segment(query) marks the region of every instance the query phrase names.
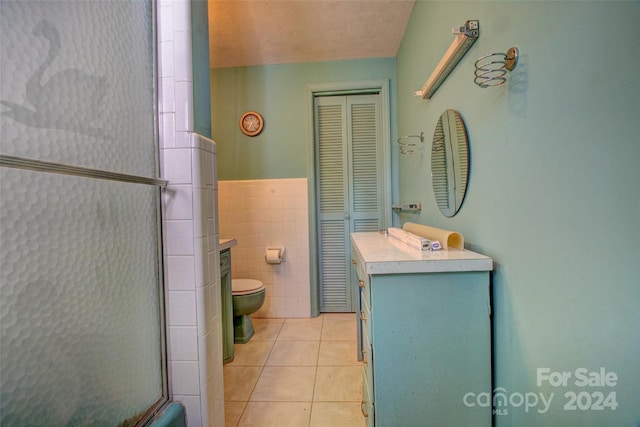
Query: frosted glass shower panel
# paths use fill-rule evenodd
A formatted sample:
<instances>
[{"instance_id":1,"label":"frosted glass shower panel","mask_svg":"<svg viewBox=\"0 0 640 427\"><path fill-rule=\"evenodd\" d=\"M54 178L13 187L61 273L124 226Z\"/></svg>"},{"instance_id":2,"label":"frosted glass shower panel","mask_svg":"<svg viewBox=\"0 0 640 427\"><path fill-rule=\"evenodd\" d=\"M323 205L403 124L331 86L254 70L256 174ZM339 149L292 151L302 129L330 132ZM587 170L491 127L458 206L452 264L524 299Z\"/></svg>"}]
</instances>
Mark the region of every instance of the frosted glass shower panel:
<instances>
[{"instance_id":1,"label":"frosted glass shower panel","mask_svg":"<svg viewBox=\"0 0 640 427\"><path fill-rule=\"evenodd\" d=\"M158 187L1 167L0 180L0 426L102 426L133 425L142 415L167 399L163 320ZM155 38L155 9L152 0L96 1L22 1L0 0L0 153L4 155L147 177L157 177Z\"/></svg>"},{"instance_id":2,"label":"frosted glass shower panel","mask_svg":"<svg viewBox=\"0 0 640 427\"><path fill-rule=\"evenodd\" d=\"M2 134L0 149L3 154L151 177L155 172L157 158L154 135L154 115L155 68L153 17L153 9L151 1L4 1L0 2L0 46L1 50L0 119Z\"/></svg>"},{"instance_id":3,"label":"frosted glass shower panel","mask_svg":"<svg viewBox=\"0 0 640 427\"><path fill-rule=\"evenodd\" d=\"M3 201L0 220L2 241L0 248L0 314L2 354L0 360L0 423L4 426L53 425L116 425L146 410L162 397L160 315L158 284L158 246L156 224L157 188L147 186L0 168L0 189Z\"/></svg>"}]
</instances>

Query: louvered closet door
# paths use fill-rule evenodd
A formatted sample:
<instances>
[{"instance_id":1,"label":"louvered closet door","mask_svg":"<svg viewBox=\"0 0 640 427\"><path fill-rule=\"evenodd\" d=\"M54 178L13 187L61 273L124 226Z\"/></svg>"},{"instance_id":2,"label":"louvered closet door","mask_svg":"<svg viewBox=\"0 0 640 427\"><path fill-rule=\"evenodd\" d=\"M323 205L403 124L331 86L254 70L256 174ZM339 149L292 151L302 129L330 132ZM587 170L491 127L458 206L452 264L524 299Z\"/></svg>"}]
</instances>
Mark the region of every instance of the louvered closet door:
<instances>
[{"instance_id":1,"label":"louvered closet door","mask_svg":"<svg viewBox=\"0 0 640 427\"><path fill-rule=\"evenodd\" d=\"M378 120L379 114L379 95L361 95L347 98L347 105L350 112L348 126L351 132L349 141L350 149L350 166L349 170L351 183L350 187L351 193L351 232L378 231L380 228L382 216L381 196L382 190L382 172L380 168L380 144Z\"/></svg>"},{"instance_id":2,"label":"louvered closet door","mask_svg":"<svg viewBox=\"0 0 640 427\"><path fill-rule=\"evenodd\" d=\"M379 111L379 95L353 95L349 96L332 96L316 98L315 109L316 131L316 158L318 225L319 280L321 312L352 312L356 310L357 290L353 285L349 233L359 231L378 231L382 216L380 197L382 187L379 161L380 155L378 123Z\"/></svg>"}]
</instances>

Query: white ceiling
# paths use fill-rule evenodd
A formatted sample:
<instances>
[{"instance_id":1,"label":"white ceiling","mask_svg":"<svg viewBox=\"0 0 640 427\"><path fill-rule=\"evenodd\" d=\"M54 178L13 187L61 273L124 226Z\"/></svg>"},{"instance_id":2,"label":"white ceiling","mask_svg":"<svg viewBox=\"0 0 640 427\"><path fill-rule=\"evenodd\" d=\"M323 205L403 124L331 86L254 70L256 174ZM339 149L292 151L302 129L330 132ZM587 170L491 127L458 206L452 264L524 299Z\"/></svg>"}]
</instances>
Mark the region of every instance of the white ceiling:
<instances>
[{"instance_id":1,"label":"white ceiling","mask_svg":"<svg viewBox=\"0 0 640 427\"><path fill-rule=\"evenodd\" d=\"M210 63L212 68L325 61L385 57L395 57L416 0L209 0Z\"/></svg>"}]
</instances>

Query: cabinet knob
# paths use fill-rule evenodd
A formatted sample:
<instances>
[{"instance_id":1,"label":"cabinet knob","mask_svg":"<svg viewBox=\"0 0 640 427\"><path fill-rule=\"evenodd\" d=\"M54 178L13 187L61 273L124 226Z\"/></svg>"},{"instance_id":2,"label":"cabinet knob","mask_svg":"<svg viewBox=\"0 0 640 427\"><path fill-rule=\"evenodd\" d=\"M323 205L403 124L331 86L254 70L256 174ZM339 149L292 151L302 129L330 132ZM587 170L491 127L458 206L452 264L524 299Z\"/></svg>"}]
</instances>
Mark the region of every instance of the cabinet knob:
<instances>
[{"instance_id":1,"label":"cabinet knob","mask_svg":"<svg viewBox=\"0 0 640 427\"><path fill-rule=\"evenodd\" d=\"M363 361L365 365L369 363L368 362L366 358L366 350L362 349L364 350L361 350L362 355L363 359Z\"/></svg>"},{"instance_id":2,"label":"cabinet knob","mask_svg":"<svg viewBox=\"0 0 640 427\"><path fill-rule=\"evenodd\" d=\"M365 288L365 282L363 280L359 279L358 284L359 282L359 287L363 289Z\"/></svg>"},{"instance_id":3,"label":"cabinet knob","mask_svg":"<svg viewBox=\"0 0 640 427\"><path fill-rule=\"evenodd\" d=\"M366 418L368 417L368 413L365 410L365 406L366 402L363 400L361 403L361 411L364 417Z\"/></svg>"},{"instance_id":4,"label":"cabinet knob","mask_svg":"<svg viewBox=\"0 0 640 427\"><path fill-rule=\"evenodd\" d=\"M358 262L354 259L352 259L352 264L356 265L357 263Z\"/></svg>"}]
</instances>

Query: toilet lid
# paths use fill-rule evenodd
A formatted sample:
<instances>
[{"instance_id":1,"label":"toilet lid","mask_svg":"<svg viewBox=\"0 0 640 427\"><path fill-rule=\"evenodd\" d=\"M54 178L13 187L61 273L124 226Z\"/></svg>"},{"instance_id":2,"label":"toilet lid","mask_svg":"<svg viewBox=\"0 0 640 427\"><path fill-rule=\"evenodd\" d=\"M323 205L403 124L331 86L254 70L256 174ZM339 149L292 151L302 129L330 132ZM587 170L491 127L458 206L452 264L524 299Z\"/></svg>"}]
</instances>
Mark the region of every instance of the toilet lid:
<instances>
[{"instance_id":1,"label":"toilet lid","mask_svg":"<svg viewBox=\"0 0 640 427\"><path fill-rule=\"evenodd\" d=\"M232 279L232 295L242 295L254 293L258 292L264 289L264 285L261 281L253 279Z\"/></svg>"}]
</instances>

